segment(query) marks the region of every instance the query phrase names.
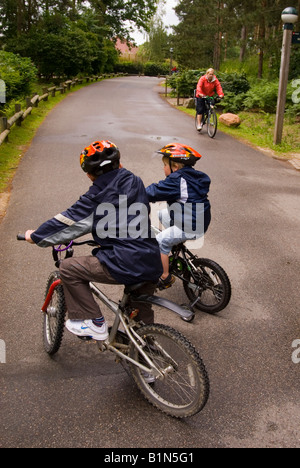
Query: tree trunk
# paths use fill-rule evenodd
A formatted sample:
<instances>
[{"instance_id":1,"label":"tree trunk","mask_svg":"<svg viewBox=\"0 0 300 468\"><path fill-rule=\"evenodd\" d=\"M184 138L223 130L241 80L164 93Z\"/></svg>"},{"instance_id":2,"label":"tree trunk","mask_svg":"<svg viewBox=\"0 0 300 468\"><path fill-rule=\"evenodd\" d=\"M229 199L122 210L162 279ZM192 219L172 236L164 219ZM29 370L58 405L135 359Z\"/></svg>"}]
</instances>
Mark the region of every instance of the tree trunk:
<instances>
[{"instance_id":1,"label":"tree trunk","mask_svg":"<svg viewBox=\"0 0 300 468\"><path fill-rule=\"evenodd\" d=\"M239 59L242 63L245 57L246 49L247 32L247 28L244 24L242 27L241 34L241 44L240 51L240 55Z\"/></svg>"}]
</instances>

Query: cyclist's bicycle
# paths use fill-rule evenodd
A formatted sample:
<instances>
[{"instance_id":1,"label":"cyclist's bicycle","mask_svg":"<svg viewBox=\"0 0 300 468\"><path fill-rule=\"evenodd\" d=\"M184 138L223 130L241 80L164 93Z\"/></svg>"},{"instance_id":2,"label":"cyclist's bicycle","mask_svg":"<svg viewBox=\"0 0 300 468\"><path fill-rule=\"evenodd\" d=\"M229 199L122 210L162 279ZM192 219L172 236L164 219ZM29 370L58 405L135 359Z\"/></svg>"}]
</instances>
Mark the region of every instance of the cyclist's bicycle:
<instances>
[{"instance_id":1,"label":"cyclist's bicycle","mask_svg":"<svg viewBox=\"0 0 300 468\"><path fill-rule=\"evenodd\" d=\"M208 96L204 98L205 100L205 109L202 122L204 127L207 123L207 131L210 138L214 138L217 132L218 122L218 120L215 108L215 104L221 101L219 100L222 100L218 97L214 98L215 97L208 97ZM195 124L196 128L198 132L202 130L197 129L197 112L196 110L195 120ZM196 106L197 104L196 91L195 91L194 95Z\"/></svg>"},{"instance_id":2,"label":"cyclist's bicycle","mask_svg":"<svg viewBox=\"0 0 300 468\"><path fill-rule=\"evenodd\" d=\"M196 309L211 314L215 314L226 308L231 298L231 284L228 275L220 265L212 260L205 258L201 258L189 251L185 244L181 243L173 247L169 260L170 264L169 270L171 274L180 279L183 283L185 292L190 302L187 309L192 310ZM195 318L195 313L189 317L181 317L186 321L191 321ZM152 226L152 230L156 235L160 233L160 229Z\"/></svg>"},{"instance_id":3,"label":"cyclist's bicycle","mask_svg":"<svg viewBox=\"0 0 300 468\"><path fill-rule=\"evenodd\" d=\"M137 304L151 304L171 310L180 316L189 319L191 312L166 299L155 296L140 295L136 292L146 283L142 283L125 287L123 297L118 303L110 299L94 284L90 283L91 292L114 313L115 317L108 339L98 343L100 351L108 350L116 355L116 361L122 363L124 367L130 374L144 397L157 408L167 414L177 418L185 418L195 415L203 409L207 402L209 395L209 378L202 360L198 352L188 339L175 329L161 324L146 325L134 320L137 313ZM59 271L55 271L50 274L46 288L45 302L42 307L43 319L43 338L45 351L50 355L54 355L60 348L64 332L65 317L67 313L63 288ZM87 244L95 247L95 241L85 241L83 242L72 242L69 246L53 248L53 256L57 269L61 261L61 252L65 251L65 258L72 257L74 252L73 246ZM25 240L25 235L18 235L17 240ZM90 338L80 338L85 341Z\"/></svg>"}]
</instances>

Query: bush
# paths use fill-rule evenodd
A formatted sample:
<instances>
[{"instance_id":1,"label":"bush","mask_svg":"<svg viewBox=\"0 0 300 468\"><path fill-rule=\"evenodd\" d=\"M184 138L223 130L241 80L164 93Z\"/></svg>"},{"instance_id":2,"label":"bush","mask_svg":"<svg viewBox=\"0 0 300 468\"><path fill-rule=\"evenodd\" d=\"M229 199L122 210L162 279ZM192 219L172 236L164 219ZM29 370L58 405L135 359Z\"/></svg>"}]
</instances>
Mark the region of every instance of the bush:
<instances>
[{"instance_id":1,"label":"bush","mask_svg":"<svg viewBox=\"0 0 300 468\"><path fill-rule=\"evenodd\" d=\"M187 97L193 97L194 90L196 89L198 82L200 78L206 71L194 70L189 70L185 71L173 75L168 79L168 83L175 92L179 92L180 96Z\"/></svg>"},{"instance_id":2,"label":"bush","mask_svg":"<svg viewBox=\"0 0 300 468\"><path fill-rule=\"evenodd\" d=\"M169 66L168 64L164 64L158 63L149 62L145 64L144 69L144 73L146 76L150 76L167 75L169 72Z\"/></svg>"},{"instance_id":3,"label":"bush","mask_svg":"<svg viewBox=\"0 0 300 468\"><path fill-rule=\"evenodd\" d=\"M224 92L224 93L228 93L228 92L236 94L242 94L247 92L250 88L250 84L245 73L219 73L218 76L219 80L221 81Z\"/></svg>"},{"instance_id":4,"label":"bush","mask_svg":"<svg viewBox=\"0 0 300 468\"><path fill-rule=\"evenodd\" d=\"M278 92L278 81L274 82L262 81L254 86L247 92L246 97L244 103L244 108L249 110L254 109L259 109L265 112L275 113L276 111Z\"/></svg>"},{"instance_id":5,"label":"bush","mask_svg":"<svg viewBox=\"0 0 300 468\"><path fill-rule=\"evenodd\" d=\"M37 70L31 62L29 58L24 58L10 52L0 51L0 78L5 82L6 88L6 100L7 102L12 99L27 95L30 93L32 83L36 80Z\"/></svg>"},{"instance_id":6,"label":"bush","mask_svg":"<svg viewBox=\"0 0 300 468\"><path fill-rule=\"evenodd\" d=\"M114 68L115 73L121 73L134 74L132 75L143 73L143 67L142 63L136 62L127 61L124 61L117 63Z\"/></svg>"},{"instance_id":7,"label":"bush","mask_svg":"<svg viewBox=\"0 0 300 468\"><path fill-rule=\"evenodd\" d=\"M244 109L244 104L247 94L245 93L236 94L232 92L226 92L225 95L225 99L224 97L223 101L218 105L223 108L224 112L238 113L240 110Z\"/></svg>"},{"instance_id":8,"label":"bush","mask_svg":"<svg viewBox=\"0 0 300 468\"><path fill-rule=\"evenodd\" d=\"M245 93L237 94L233 92L225 93L225 97L222 103L220 104L223 108L225 112L231 112L236 113L242 110L260 110L269 113L276 113L278 94L278 80L272 81L261 80L254 85ZM293 93L295 93L295 87L292 86L292 82L288 84L286 106L290 115L299 115L300 103L293 102Z\"/></svg>"},{"instance_id":9,"label":"bush","mask_svg":"<svg viewBox=\"0 0 300 468\"><path fill-rule=\"evenodd\" d=\"M194 91L201 76L205 74L205 70L189 70L173 76L169 78L168 82L174 91L178 90L181 96L192 97ZM235 95L241 94L247 92L250 88L250 84L245 74L243 73L217 73L217 76L220 81L223 88L225 94L229 93L233 93Z\"/></svg>"}]
</instances>

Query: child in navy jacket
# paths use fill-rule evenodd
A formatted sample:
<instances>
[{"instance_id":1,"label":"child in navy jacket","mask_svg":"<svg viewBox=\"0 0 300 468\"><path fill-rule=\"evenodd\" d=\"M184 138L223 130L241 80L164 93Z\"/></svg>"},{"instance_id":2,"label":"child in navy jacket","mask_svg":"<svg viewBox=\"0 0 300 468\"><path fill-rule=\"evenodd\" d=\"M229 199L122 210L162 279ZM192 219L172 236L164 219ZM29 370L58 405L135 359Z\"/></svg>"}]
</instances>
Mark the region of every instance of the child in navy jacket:
<instances>
[{"instance_id":1,"label":"child in navy jacket","mask_svg":"<svg viewBox=\"0 0 300 468\"><path fill-rule=\"evenodd\" d=\"M93 183L89 190L70 208L47 221L34 231L27 231L25 235L27 241L43 247L66 243L85 234L92 233L94 239L100 246L89 256L65 259L59 268L64 290L69 319L65 324L69 331L79 336L89 336L96 340L105 340L108 336L108 329L98 305L95 301L89 287L89 281L111 284L135 284L148 282L138 291L142 294L153 294L162 269L159 247L156 240L150 237L150 208L144 185L141 179L120 166L120 153L115 144L108 141L99 141L93 143L82 152L80 160L81 166ZM139 307L140 311L138 318L146 323L153 323L154 319L152 307ZM142 208L138 224L133 208L138 205ZM134 227L142 226L144 232L140 234Z\"/></svg>"},{"instance_id":2,"label":"child in navy jacket","mask_svg":"<svg viewBox=\"0 0 300 468\"><path fill-rule=\"evenodd\" d=\"M166 229L161 232L157 237L160 248L163 267L163 274L160 279L159 284L160 289L165 289L169 287L174 283L175 279L169 272L169 254L172 249L172 247L188 240L194 240L203 236L207 230L211 220L210 203L208 199L208 195L211 179L204 173L195 170L193 167L201 157L199 153L188 146L176 143L167 145L157 152L163 155L164 171L167 178L146 188L146 191L150 202L167 201L168 205L168 209L160 211L159 216L161 222Z\"/></svg>"}]
</instances>

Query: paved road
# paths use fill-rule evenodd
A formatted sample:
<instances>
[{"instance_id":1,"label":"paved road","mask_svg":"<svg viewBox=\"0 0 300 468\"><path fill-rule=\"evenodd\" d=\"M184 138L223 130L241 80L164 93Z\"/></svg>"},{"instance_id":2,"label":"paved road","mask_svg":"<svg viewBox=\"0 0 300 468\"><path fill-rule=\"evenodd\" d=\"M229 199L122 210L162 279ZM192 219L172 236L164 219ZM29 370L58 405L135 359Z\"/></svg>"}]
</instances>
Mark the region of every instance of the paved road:
<instances>
[{"instance_id":1,"label":"paved road","mask_svg":"<svg viewBox=\"0 0 300 468\"><path fill-rule=\"evenodd\" d=\"M274 160L220 133L212 140L195 132L192 119L172 108L158 96L156 79L126 77L93 84L69 96L53 110L37 133L16 174L7 215L0 227L1 292L0 303L0 338L6 342L7 364L0 364L0 447L201 447L300 447L299 373L300 365L292 363L293 341L300 338L299 316L300 238L300 174L285 163ZM168 142L181 141L198 149L204 156L198 167L212 176L211 198L213 210L213 221L200 254L217 260L227 271L233 284L233 296L230 305L216 317L198 313L193 324L183 323L170 313L159 319L176 326L197 345L208 368L212 388L210 400L203 412L186 421L173 420L157 411L144 401L123 369L113 361L112 356L98 354L94 345L80 343L76 337L66 334L61 350L52 360L42 350L40 309L47 276L52 269L51 252L14 241L16 233L38 225L70 205L88 186L88 179L79 169L78 156L83 147L98 138L110 139L120 146L124 166L141 176L146 185L163 177L160 160L153 157L154 152ZM185 301L183 287L179 284L163 294L180 303ZM106 285L105 290L120 297L120 289Z\"/></svg>"}]
</instances>

